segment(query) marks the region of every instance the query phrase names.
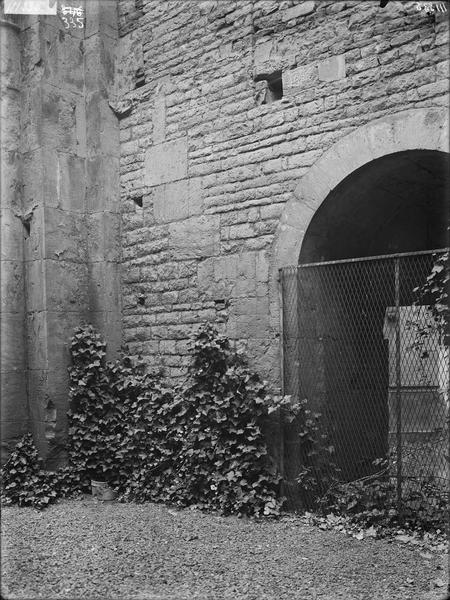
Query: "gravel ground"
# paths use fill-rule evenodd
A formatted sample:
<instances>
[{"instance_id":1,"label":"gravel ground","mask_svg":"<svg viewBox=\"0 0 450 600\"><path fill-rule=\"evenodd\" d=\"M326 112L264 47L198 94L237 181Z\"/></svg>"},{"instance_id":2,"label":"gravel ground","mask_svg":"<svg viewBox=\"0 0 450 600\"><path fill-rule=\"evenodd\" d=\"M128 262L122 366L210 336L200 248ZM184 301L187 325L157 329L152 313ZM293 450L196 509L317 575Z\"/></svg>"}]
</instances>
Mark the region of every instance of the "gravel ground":
<instances>
[{"instance_id":1,"label":"gravel ground","mask_svg":"<svg viewBox=\"0 0 450 600\"><path fill-rule=\"evenodd\" d=\"M292 517L275 521L256 521L207 514L190 510L177 511L161 505L103 504L86 499L63 501L41 512L28 508L6 507L2 509L2 598L88 599L217 600L306 600L321 599L432 600L444 598L447 575L446 557L407 544L367 538L360 541L336 531L323 531Z\"/></svg>"}]
</instances>

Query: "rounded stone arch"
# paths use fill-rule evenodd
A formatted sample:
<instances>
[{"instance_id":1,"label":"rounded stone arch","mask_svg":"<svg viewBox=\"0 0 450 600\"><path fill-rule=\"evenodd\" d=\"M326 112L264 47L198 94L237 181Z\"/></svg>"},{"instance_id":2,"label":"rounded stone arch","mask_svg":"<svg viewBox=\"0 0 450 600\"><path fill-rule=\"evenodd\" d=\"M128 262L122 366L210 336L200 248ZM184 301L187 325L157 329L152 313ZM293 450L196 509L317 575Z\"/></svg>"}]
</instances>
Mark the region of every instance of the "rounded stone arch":
<instances>
[{"instance_id":1,"label":"rounded stone arch","mask_svg":"<svg viewBox=\"0 0 450 600\"><path fill-rule=\"evenodd\" d=\"M302 244L309 225L317 210L337 185L359 168L383 156L411 150L433 150L448 153L449 147L448 124L448 115L446 109L434 108L424 108L405 111L377 119L366 124L345 136L326 151L300 180L291 199L285 205L275 237L272 255L272 282L276 286L279 268L298 264Z\"/></svg>"},{"instance_id":2,"label":"rounded stone arch","mask_svg":"<svg viewBox=\"0 0 450 600\"><path fill-rule=\"evenodd\" d=\"M326 276L308 278L307 273L325 272L321 269L303 270L300 280L288 274L279 286L279 269L309 262L355 259L372 255L428 251L446 246L446 195L450 187L449 179L448 116L444 109L435 107L409 110L371 121L343 137L327 150L299 181L292 196L285 205L272 247L270 292L271 324L280 332L280 291L283 286L283 304L286 308L279 354L282 384L288 393L303 393L321 413L325 404L340 412L343 418L335 423L338 464L350 466L351 476L357 478L368 456L384 456L389 444L389 425L391 421L388 386L392 363L385 337L386 310L393 303L391 291L372 304L374 284L384 289L385 280L362 275L355 286L355 277L346 279L334 270L333 285L325 286ZM298 469L297 432L286 431L285 436L286 453L284 466L286 480L294 481ZM350 465L348 450L342 440L349 439L349 429L355 421L359 432L370 432L371 448L360 443L358 459ZM364 415L358 413L357 406L364 388L370 410ZM374 385L360 377L361 372L374 373L376 368L378 380ZM414 274L406 271L407 285L418 284ZM349 300L350 285L355 297L368 299L355 301L356 311ZM347 382L345 398L333 391L340 388L342 381ZM404 309L411 302L403 295Z\"/></svg>"},{"instance_id":3,"label":"rounded stone arch","mask_svg":"<svg viewBox=\"0 0 450 600\"><path fill-rule=\"evenodd\" d=\"M270 257L270 279L269 288L271 323L275 331L279 329L279 269L298 264L303 242L310 223L319 208L329 195L341 182L363 166L387 155L410 151L425 150L449 153L448 115L446 109L437 107L406 110L371 121L346 135L331 146L316 162L299 181L292 196L285 205L275 236Z\"/></svg>"}]
</instances>

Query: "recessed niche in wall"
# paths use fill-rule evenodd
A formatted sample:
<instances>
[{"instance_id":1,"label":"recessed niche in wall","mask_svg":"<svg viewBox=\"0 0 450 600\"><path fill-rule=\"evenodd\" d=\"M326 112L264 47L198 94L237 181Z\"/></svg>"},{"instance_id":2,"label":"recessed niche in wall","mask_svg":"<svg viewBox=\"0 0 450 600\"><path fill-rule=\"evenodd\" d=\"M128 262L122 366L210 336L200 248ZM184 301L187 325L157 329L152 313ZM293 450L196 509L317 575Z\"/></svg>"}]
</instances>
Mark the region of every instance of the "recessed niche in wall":
<instances>
[{"instance_id":1,"label":"recessed niche in wall","mask_svg":"<svg viewBox=\"0 0 450 600\"><path fill-rule=\"evenodd\" d=\"M144 69L141 67L136 70L135 75L135 88L138 88L144 86L146 82L145 81L145 76Z\"/></svg>"},{"instance_id":2,"label":"recessed niche in wall","mask_svg":"<svg viewBox=\"0 0 450 600\"><path fill-rule=\"evenodd\" d=\"M283 95L282 74L282 70L278 70L270 74L262 74L255 77L255 82L262 81L267 81L267 87L264 98L261 104L269 104L282 99Z\"/></svg>"},{"instance_id":3,"label":"recessed niche in wall","mask_svg":"<svg viewBox=\"0 0 450 600\"><path fill-rule=\"evenodd\" d=\"M24 230L24 236L25 238L29 238L31 231L31 217L22 217L21 220Z\"/></svg>"},{"instance_id":4,"label":"recessed niche in wall","mask_svg":"<svg viewBox=\"0 0 450 600\"><path fill-rule=\"evenodd\" d=\"M222 310L228 307L228 300L226 299L215 299L214 301L216 310Z\"/></svg>"}]
</instances>

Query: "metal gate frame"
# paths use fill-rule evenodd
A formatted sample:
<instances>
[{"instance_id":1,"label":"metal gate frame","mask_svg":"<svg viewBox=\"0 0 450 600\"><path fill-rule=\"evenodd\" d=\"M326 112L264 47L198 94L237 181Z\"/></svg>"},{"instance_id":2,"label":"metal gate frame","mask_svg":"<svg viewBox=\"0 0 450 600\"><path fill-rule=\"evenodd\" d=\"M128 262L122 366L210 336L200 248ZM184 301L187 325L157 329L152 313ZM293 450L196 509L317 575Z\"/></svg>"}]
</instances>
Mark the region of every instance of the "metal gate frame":
<instances>
[{"instance_id":1,"label":"metal gate frame","mask_svg":"<svg viewBox=\"0 0 450 600\"><path fill-rule=\"evenodd\" d=\"M402 455L403 450L402 441L402 424L401 367L400 351L401 353L400 312L401 303L400 292L400 278L401 260L430 255L437 255L448 252L447 248L426 251L373 256L302 264L295 266L279 269L280 329L280 342L282 393L288 395L290 390L286 389L286 353L285 348L286 342L285 333L286 329L285 316L285 293L283 289L285 273L289 271L295 275L297 283L297 277L308 269L321 269L325 267L343 266L358 263L368 263L381 260L393 262L394 268L395 332L395 411L397 467L396 477L397 483L397 500L400 507L402 499L403 464ZM449 457L450 455L450 428L447 426ZM450 493L450 477L448 487ZM448 380L447 382L447 394L448 392Z\"/></svg>"}]
</instances>

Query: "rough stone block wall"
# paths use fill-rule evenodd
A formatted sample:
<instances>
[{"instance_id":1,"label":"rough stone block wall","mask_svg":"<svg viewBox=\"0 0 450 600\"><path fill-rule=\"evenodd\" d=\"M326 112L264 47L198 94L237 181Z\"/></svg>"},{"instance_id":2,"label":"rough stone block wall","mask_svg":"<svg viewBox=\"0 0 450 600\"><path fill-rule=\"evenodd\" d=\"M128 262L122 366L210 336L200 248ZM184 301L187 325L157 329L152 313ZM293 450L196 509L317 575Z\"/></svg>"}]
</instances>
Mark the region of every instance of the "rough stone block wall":
<instances>
[{"instance_id":1,"label":"rough stone block wall","mask_svg":"<svg viewBox=\"0 0 450 600\"><path fill-rule=\"evenodd\" d=\"M20 123L21 87L17 79L17 72L20 71L21 59L20 28L15 17L6 19L0 4L0 99L0 141L0 188L1 192L0 233L0 370L1 426L2 456L8 451L7 436L15 439L20 438L28 429L28 409L26 383L26 365L24 340L26 309L22 301L24 290L24 271L23 267L24 251L22 240L26 223L17 218L16 213L21 214L20 177L20 167L17 157L20 151Z\"/></svg>"},{"instance_id":2,"label":"rough stone block wall","mask_svg":"<svg viewBox=\"0 0 450 600\"><path fill-rule=\"evenodd\" d=\"M134 354L141 354L152 365L163 366L168 377L182 376L188 363L187 343L197 325L206 321L218 322L231 338L245 342L253 365L276 385L279 381L279 315L270 312L269 281L273 259L273 240L283 208L303 175L333 143L370 120L410 108L448 105L448 20L416 11L415 2L392 2L383 10L377 1L363 2L234 1L176 1L166 2L121 0L119 6L119 33L118 90L122 108L120 123L121 153L120 179L123 222L123 333ZM269 85L280 77L284 92L280 99Z\"/></svg>"},{"instance_id":3,"label":"rough stone block wall","mask_svg":"<svg viewBox=\"0 0 450 600\"><path fill-rule=\"evenodd\" d=\"M123 285L125 341L152 364L162 364L170 376L181 375L187 362L186 343L196 325L206 320L220 321L231 338L246 341L254 365L275 382L279 381L279 324L276 315L269 315L269 282L274 235L284 206L302 176L336 140L373 119L411 108L448 106L448 24L444 14L431 16L417 10L414 2L392 2L383 10L377 2L210 1L142 2L142 10L136 12L133 0L120 1L119 27L122 64L133 62L136 71L145 75L138 80L121 76L121 97L130 110L121 120L121 192L122 196L124 272ZM284 97L266 104L268 79L280 71Z\"/></svg>"},{"instance_id":4,"label":"rough stone block wall","mask_svg":"<svg viewBox=\"0 0 450 600\"><path fill-rule=\"evenodd\" d=\"M86 3L85 27L67 30L59 16L26 16L17 18L15 24L0 22L2 49L2 149L5 135L8 141L2 156L2 263L1 267L2 301L1 376L2 460L22 434L30 428L41 454L50 468L62 461L67 427L69 342L75 328L85 321L91 321L106 336L111 356L121 343L120 310L120 278L119 141L117 117L109 103L114 101L115 54L117 43L117 4L105 0Z\"/></svg>"}]
</instances>

